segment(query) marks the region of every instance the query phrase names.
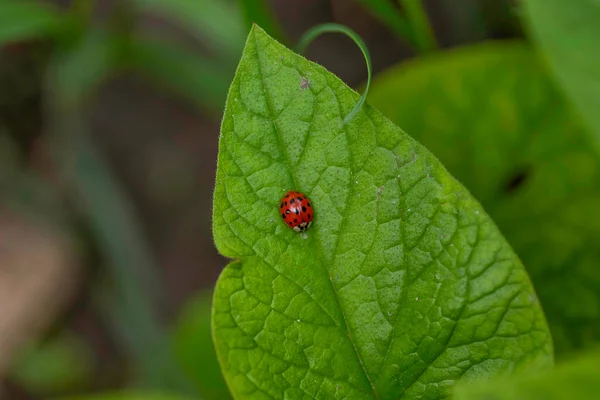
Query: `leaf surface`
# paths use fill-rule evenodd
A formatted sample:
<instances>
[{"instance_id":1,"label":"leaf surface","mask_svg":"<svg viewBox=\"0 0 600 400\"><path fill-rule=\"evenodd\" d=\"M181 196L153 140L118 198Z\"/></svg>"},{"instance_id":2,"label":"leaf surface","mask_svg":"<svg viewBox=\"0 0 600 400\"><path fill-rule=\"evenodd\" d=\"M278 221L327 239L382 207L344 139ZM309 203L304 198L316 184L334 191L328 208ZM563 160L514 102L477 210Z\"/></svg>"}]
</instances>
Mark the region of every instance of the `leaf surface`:
<instances>
[{"instance_id":1,"label":"leaf surface","mask_svg":"<svg viewBox=\"0 0 600 400\"><path fill-rule=\"evenodd\" d=\"M461 181L485 207L524 263L533 282L549 323L557 355L561 356L600 340L600 247L596 244L600 233L600 216L596 210L600 200L600 159L579 121L553 83L531 48L520 42L506 42L468 47L395 67L378 76L372 83L369 98L370 103L403 127L438 156L451 173Z\"/></svg>"},{"instance_id":2,"label":"leaf surface","mask_svg":"<svg viewBox=\"0 0 600 400\"><path fill-rule=\"evenodd\" d=\"M430 153L373 108L366 106L344 127L341 122L359 100L359 95L328 71L283 47L254 25L230 90L221 130L214 202L214 240L221 254L235 259L222 273L216 287L213 308L213 334L219 359L227 382L235 399L298 398L367 399L436 398L448 394L453 383L461 377L492 376L509 372L546 367L552 363L552 347L546 323L523 266L482 208ZM303 236L285 226L279 214L279 201L287 190L298 190L309 196L315 211L313 227Z\"/></svg>"}]
</instances>

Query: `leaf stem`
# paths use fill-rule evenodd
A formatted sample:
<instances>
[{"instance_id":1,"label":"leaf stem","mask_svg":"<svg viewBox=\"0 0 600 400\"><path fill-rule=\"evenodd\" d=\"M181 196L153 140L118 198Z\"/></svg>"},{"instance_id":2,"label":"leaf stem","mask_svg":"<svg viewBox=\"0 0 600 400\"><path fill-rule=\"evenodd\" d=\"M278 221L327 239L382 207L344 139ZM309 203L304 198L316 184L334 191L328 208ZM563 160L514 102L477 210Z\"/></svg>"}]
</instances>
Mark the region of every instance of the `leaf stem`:
<instances>
[{"instance_id":1,"label":"leaf stem","mask_svg":"<svg viewBox=\"0 0 600 400\"><path fill-rule=\"evenodd\" d=\"M343 25L332 23L325 23L314 27L305 32L301 38L297 46L297 52L303 53L310 43L317 37L324 33L343 33L355 42L362 52L365 59L367 70L367 83L364 91L359 100L351 112L343 119L343 125L347 124L360 110L366 100L370 86L372 75L372 65L370 55L367 46L359 35L351 29Z\"/></svg>"}]
</instances>

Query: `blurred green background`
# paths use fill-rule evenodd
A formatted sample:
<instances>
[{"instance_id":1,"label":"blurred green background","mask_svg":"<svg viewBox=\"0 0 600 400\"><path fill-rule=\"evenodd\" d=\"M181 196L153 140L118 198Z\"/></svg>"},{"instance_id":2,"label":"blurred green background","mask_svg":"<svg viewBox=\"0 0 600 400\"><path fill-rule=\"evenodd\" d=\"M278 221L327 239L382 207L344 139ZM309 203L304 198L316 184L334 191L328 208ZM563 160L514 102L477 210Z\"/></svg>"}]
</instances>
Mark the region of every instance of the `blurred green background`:
<instances>
[{"instance_id":1,"label":"blurred green background","mask_svg":"<svg viewBox=\"0 0 600 400\"><path fill-rule=\"evenodd\" d=\"M482 203L519 254L532 277L554 334L557 357L586 347L600 337L600 286L597 205L600 201L599 158L586 131L537 56L523 24L521 6L510 0L329 0L138 0L0 1L0 356L1 398L20 399L58 398L101 393L97 399L132 399L119 390L126 389L144 399L167 399L160 392L211 400L230 397L220 375L210 336L210 291L226 261L217 254L212 242L211 218L219 126L226 95L252 21L291 48L308 28L328 21L346 25L362 36L371 54L375 79L368 101L432 151ZM360 50L347 37L329 34L318 38L305 55L330 69L352 87L362 87L367 72Z\"/></svg>"}]
</instances>

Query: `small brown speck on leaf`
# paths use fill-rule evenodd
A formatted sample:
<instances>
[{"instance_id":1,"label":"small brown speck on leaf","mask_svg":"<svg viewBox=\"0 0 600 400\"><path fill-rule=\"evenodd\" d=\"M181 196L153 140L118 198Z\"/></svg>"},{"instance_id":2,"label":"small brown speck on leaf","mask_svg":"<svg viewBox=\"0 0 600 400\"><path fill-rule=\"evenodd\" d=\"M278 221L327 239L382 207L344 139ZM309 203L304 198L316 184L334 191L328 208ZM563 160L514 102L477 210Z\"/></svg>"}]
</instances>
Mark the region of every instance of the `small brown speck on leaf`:
<instances>
[{"instance_id":1,"label":"small brown speck on leaf","mask_svg":"<svg viewBox=\"0 0 600 400\"><path fill-rule=\"evenodd\" d=\"M301 83L300 86L301 89L307 89L309 87L310 83L306 77L302 77Z\"/></svg>"}]
</instances>

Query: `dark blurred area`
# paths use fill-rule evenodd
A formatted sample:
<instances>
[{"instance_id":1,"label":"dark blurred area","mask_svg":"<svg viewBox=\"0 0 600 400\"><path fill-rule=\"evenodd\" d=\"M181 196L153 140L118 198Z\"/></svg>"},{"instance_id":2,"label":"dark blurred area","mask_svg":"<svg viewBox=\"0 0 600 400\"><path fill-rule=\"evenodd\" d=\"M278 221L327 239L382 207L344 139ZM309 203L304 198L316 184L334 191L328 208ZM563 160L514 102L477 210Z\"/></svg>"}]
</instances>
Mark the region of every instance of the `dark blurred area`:
<instances>
[{"instance_id":1,"label":"dark blurred area","mask_svg":"<svg viewBox=\"0 0 600 400\"><path fill-rule=\"evenodd\" d=\"M237 64L250 21L243 17L243 2L208 0L191 1L182 9L198 13L183 21L177 12L169 13L169 1L140 1L140 8L127 1L62 1L53 3L66 13L82 17L82 21L61 32L60 43L38 34L6 44L0 49L0 371L3 399L34 399L102 391L137 385L162 389L187 386L175 379L154 380L169 364L170 328L176 324L184 307L200 293L209 293L226 262L216 251L212 240L211 217L219 128L226 91ZM345 0L274 0L264 3L276 32L270 32L292 48L307 29L322 22L335 22L349 26L364 39L372 56L374 75L392 65L423 53L406 41L362 2ZM432 0L423 2L441 49L493 39L523 37L513 4L509 0ZM70 56L93 30L149 38L146 49L133 58L129 47L120 47L119 67L110 71L93 89L71 101L56 93L48 69ZM340 35L325 35L312 44L306 56L328 68L354 88L366 80L364 60L353 42ZM102 46L81 52L61 76L66 83L81 81L87 85L103 62L97 53ZM171 54L160 54L159 49L182 49L196 60L170 66ZM77 150L92 145L95 156L78 163ZM236 30L227 35L228 24L238 24ZM191 23L201 24L201 29L190 29Z\"/></svg>"}]
</instances>

